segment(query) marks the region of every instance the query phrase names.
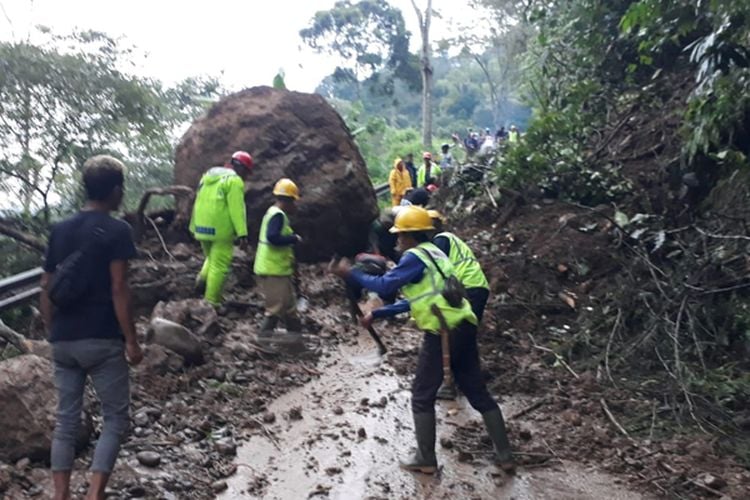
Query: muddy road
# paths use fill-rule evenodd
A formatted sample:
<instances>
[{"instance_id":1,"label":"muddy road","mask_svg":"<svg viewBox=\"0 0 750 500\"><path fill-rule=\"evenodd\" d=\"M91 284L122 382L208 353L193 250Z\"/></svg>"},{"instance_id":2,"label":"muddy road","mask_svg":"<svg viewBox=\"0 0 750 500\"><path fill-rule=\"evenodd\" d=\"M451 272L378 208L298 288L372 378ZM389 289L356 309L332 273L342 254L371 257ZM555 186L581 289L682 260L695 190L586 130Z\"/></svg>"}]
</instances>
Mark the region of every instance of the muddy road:
<instances>
[{"instance_id":1,"label":"muddy road","mask_svg":"<svg viewBox=\"0 0 750 500\"><path fill-rule=\"evenodd\" d=\"M620 499L624 500L650 498L618 484L618 478L575 462L561 461L541 467L522 467L515 477L508 477L488 463L492 448L467 450L454 443L452 436L456 429L481 425L481 417L461 398L455 402L438 402L438 453L442 471L435 477L405 472L398 468L398 460L408 454L414 445L413 428L409 403L409 378L399 374L389 362L389 355L379 358L375 345L363 334L355 342L343 343L320 361L320 377L282 396L267 408L276 420L241 445L237 457L237 473L228 480L228 488L219 498L226 500L240 498L292 499L303 498L333 498L337 499L396 498ZM527 401L511 396L503 400L502 408L507 416L522 411ZM402 331L399 337L389 336L388 341L405 340L412 349L419 336L418 332ZM405 356L405 351L391 348L392 356Z\"/></svg>"}]
</instances>

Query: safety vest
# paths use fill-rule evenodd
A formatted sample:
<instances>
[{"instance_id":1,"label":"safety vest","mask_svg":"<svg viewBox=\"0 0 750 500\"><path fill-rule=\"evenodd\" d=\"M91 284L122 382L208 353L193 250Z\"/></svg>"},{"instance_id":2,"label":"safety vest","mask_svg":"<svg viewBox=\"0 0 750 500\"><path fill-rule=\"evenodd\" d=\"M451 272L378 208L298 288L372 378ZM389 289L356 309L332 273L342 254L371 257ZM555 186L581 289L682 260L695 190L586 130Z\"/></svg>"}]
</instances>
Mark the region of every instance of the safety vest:
<instances>
[{"instance_id":1,"label":"safety vest","mask_svg":"<svg viewBox=\"0 0 750 500\"><path fill-rule=\"evenodd\" d=\"M518 143L520 135L521 134L517 131L510 131L508 137L510 143Z\"/></svg>"},{"instance_id":2,"label":"safety vest","mask_svg":"<svg viewBox=\"0 0 750 500\"><path fill-rule=\"evenodd\" d=\"M259 242L254 263L254 274L264 276L291 276L294 271L294 264L295 260L293 247L291 245L277 246L270 243L267 239L267 229L269 221L277 214L282 214L283 218L283 226L281 232L281 236L290 236L294 233L289 223L287 215L277 205L272 205L267 211L262 220L259 237Z\"/></svg>"},{"instance_id":3,"label":"safety vest","mask_svg":"<svg viewBox=\"0 0 750 500\"><path fill-rule=\"evenodd\" d=\"M436 235L435 238L442 236L448 238L450 245L450 251L448 257L454 269L454 274L461 282L465 288L480 288L489 289L489 285L479 263L470 247L462 240L451 232L443 232Z\"/></svg>"},{"instance_id":4,"label":"safety vest","mask_svg":"<svg viewBox=\"0 0 750 500\"><path fill-rule=\"evenodd\" d=\"M189 228L198 241L231 241L235 238L247 236L246 208L244 197L244 182L232 169L221 167L214 167L202 176L198 189Z\"/></svg>"},{"instance_id":5,"label":"safety vest","mask_svg":"<svg viewBox=\"0 0 750 500\"><path fill-rule=\"evenodd\" d=\"M468 300L464 299L462 305L457 308L452 307L442 295L442 291L445 285L445 281L433 262L434 259L445 277L453 275L453 269L449 260L441 250L430 242L426 242L406 251L418 257L425 267L422 278L418 283L410 283L402 287L401 291L410 304L410 313L419 328L430 333L440 334L440 322L431 310L432 305L436 303L445 318L448 327L452 330L465 320L475 325L477 324L477 319L471 308ZM425 251L429 252L432 258L425 255Z\"/></svg>"},{"instance_id":6,"label":"safety vest","mask_svg":"<svg viewBox=\"0 0 750 500\"><path fill-rule=\"evenodd\" d=\"M417 171L417 187L424 187L426 183L427 178L426 173L426 168L424 164L422 164ZM433 163L430 170L430 178L437 178L441 174L442 170L438 165Z\"/></svg>"}]
</instances>

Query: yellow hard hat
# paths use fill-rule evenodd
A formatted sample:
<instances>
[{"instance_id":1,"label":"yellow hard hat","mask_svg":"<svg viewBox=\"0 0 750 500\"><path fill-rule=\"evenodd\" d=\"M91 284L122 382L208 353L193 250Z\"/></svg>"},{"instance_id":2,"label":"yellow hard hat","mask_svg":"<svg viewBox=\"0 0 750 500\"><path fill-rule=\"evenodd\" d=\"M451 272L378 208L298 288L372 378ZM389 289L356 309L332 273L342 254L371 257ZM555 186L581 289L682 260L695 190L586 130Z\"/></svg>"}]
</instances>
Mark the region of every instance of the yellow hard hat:
<instances>
[{"instance_id":1,"label":"yellow hard hat","mask_svg":"<svg viewBox=\"0 0 750 500\"><path fill-rule=\"evenodd\" d=\"M275 185L273 190L273 194L277 196L282 196L292 198L298 201L299 197L299 191L297 186L291 179L285 178L281 178Z\"/></svg>"},{"instance_id":2,"label":"yellow hard hat","mask_svg":"<svg viewBox=\"0 0 750 500\"><path fill-rule=\"evenodd\" d=\"M432 210L428 210L428 215L429 215L431 219L437 219L444 222L445 218L438 210L434 210L430 209Z\"/></svg>"},{"instance_id":3,"label":"yellow hard hat","mask_svg":"<svg viewBox=\"0 0 750 500\"><path fill-rule=\"evenodd\" d=\"M421 207L415 205L412 205L401 208L395 218L393 226L388 230L392 233L411 232L433 230L434 226L429 214L427 210Z\"/></svg>"}]
</instances>

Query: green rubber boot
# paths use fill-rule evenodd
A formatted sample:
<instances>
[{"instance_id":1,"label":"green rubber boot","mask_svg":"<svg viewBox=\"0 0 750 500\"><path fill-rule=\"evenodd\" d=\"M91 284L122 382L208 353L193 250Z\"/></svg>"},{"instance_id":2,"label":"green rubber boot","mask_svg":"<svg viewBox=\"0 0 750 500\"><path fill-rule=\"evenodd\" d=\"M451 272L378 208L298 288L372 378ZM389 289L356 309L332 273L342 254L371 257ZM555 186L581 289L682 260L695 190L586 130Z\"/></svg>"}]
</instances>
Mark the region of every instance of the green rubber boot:
<instances>
[{"instance_id":1,"label":"green rubber boot","mask_svg":"<svg viewBox=\"0 0 750 500\"><path fill-rule=\"evenodd\" d=\"M437 470L437 462L435 452L436 430L435 417L435 413L414 413L413 415L415 426L415 431L417 443L417 449L415 454L409 461L399 463L402 469L414 472L419 472L427 474L434 474Z\"/></svg>"},{"instance_id":2,"label":"green rubber boot","mask_svg":"<svg viewBox=\"0 0 750 500\"><path fill-rule=\"evenodd\" d=\"M494 445L495 451L495 463L505 472L509 474L514 474L516 467L508 437L502 413L499 407L496 409L482 414L483 419L489 435Z\"/></svg>"}]
</instances>

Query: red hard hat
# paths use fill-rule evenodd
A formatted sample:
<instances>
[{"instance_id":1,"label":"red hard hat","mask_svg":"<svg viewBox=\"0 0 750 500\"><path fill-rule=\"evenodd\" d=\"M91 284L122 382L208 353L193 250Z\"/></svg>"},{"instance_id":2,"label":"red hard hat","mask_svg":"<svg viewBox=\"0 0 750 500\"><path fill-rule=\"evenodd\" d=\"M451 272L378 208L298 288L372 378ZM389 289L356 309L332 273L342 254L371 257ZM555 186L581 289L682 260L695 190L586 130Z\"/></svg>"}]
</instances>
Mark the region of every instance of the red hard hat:
<instances>
[{"instance_id":1,"label":"red hard hat","mask_svg":"<svg viewBox=\"0 0 750 500\"><path fill-rule=\"evenodd\" d=\"M428 191L431 193L433 193L438 190L438 186L434 184L430 184L426 186L427 191Z\"/></svg>"},{"instance_id":2,"label":"red hard hat","mask_svg":"<svg viewBox=\"0 0 750 500\"><path fill-rule=\"evenodd\" d=\"M432 156L430 152L423 152L423 159L432 159Z\"/></svg>"},{"instance_id":3,"label":"red hard hat","mask_svg":"<svg viewBox=\"0 0 750 500\"><path fill-rule=\"evenodd\" d=\"M231 162L233 166L243 166L249 170L252 170L253 166L253 160L252 156L248 153L244 151L238 151L233 154L231 158Z\"/></svg>"}]
</instances>

